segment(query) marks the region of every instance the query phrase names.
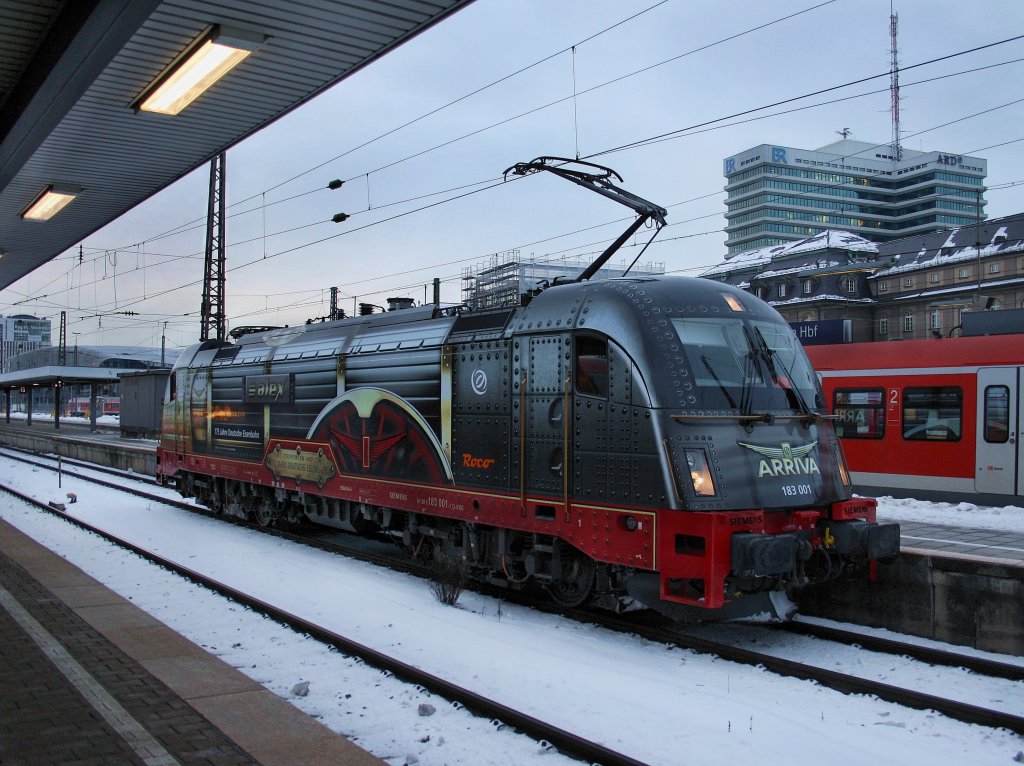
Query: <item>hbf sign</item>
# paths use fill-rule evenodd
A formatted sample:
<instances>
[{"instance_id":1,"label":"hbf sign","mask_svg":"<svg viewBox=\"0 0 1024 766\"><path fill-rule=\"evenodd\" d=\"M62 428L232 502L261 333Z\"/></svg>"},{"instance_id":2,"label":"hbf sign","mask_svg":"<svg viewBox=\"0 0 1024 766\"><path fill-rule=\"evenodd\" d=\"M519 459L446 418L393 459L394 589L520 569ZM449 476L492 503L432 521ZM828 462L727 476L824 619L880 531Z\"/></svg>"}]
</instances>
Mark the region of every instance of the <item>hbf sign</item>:
<instances>
[{"instance_id":1,"label":"hbf sign","mask_svg":"<svg viewBox=\"0 0 1024 766\"><path fill-rule=\"evenodd\" d=\"M796 322L789 323L803 345L817 345L847 343L852 341L852 321L847 319L834 319L830 320L823 320Z\"/></svg>"}]
</instances>

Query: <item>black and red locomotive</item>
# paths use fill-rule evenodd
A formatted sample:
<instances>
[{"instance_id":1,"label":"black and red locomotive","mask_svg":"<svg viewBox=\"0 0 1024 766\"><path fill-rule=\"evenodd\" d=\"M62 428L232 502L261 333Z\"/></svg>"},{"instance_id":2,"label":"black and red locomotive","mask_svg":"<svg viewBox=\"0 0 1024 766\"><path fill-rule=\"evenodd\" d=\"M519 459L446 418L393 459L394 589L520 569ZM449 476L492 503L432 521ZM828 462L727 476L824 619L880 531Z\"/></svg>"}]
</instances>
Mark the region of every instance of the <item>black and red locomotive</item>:
<instances>
[{"instance_id":1,"label":"black and red locomotive","mask_svg":"<svg viewBox=\"0 0 1024 766\"><path fill-rule=\"evenodd\" d=\"M772 611L778 595L899 550L898 526L875 524L875 501L854 497L832 422L825 415L821 389L799 341L777 312L750 294L712 281L679 277L625 278L557 284L515 307L483 311L410 307L318 324L250 333L233 342L206 341L183 352L172 372L158 457L158 474L211 508L264 523L305 519L349 531L380 531L401 538L412 551L462 559L475 576L513 586L540 585L564 606L594 601L610 607L638 602L692 617L730 617ZM620 191L603 176L579 172L576 183L596 182L609 197ZM525 170L549 169L541 159Z\"/></svg>"}]
</instances>

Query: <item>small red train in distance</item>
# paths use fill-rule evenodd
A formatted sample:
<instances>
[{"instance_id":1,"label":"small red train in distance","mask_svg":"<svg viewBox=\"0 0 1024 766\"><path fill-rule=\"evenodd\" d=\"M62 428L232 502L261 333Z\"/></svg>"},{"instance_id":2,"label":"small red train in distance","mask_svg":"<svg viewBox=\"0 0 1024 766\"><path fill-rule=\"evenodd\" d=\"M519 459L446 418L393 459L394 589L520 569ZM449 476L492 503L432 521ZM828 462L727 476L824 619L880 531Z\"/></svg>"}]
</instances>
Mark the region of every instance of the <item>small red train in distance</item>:
<instances>
[{"instance_id":1,"label":"small red train in distance","mask_svg":"<svg viewBox=\"0 0 1024 766\"><path fill-rule=\"evenodd\" d=\"M1019 441L1024 428L1021 417L1022 385L1024 378L1024 333L933 339L811 346L806 350L821 379L852 474L855 489L866 494L949 501L966 501L1000 506L1024 504L1024 454Z\"/></svg>"}]
</instances>

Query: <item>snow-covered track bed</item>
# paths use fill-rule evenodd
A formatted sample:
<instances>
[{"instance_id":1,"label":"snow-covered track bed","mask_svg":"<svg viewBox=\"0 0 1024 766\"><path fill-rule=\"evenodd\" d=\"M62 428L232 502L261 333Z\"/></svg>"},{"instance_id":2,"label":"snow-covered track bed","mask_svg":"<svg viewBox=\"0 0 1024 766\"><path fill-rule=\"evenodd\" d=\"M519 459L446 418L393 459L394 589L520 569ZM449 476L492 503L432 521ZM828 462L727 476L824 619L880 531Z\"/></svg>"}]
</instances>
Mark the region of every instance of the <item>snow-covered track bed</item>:
<instances>
[{"instance_id":1,"label":"snow-covered track bed","mask_svg":"<svg viewBox=\"0 0 1024 766\"><path fill-rule=\"evenodd\" d=\"M849 694L864 694L919 710L935 710L953 719L1024 734L1024 717L1019 710L1001 710L982 694L975 699L952 699L905 685L844 671L860 664L857 659L847 660L843 670L787 657L786 641L765 652L766 636L780 631L768 631L762 626L725 625L705 628L695 631L660 624L650 625L634 619L635 615L618 616L588 612L569 614L575 618L666 645L673 645L747 665L758 666L781 675L813 681L823 686ZM932 688L961 691L965 674L984 674L1007 679L1004 693L997 695L1006 700L1023 700L1020 666L948 650L931 650L903 642L877 641L862 633L833 633L816 653L824 658L835 658L842 651L855 658L869 648L889 654L893 666L919 666L916 674L931 676ZM200 509L189 504L141 493L152 500L195 511ZM385 557L352 550L353 557L381 562ZM337 552L336 544L319 542L317 547ZM417 567L401 566L393 561L385 564L406 571ZM283 537L304 542L309 539L285 533ZM485 714L509 723L508 716ZM810 632L818 629L811 626L793 629ZM542 603L543 611L554 611ZM512 724L525 732L526 726ZM553 738L535 735L549 741ZM933 665L949 666L936 669Z\"/></svg>"},{"instance_id":2,"label":"snow-covered track bed","mask_svg":"<svg viewBox=\"0 0 1024 766\"><path fill-rule=\"evenodd\" d=\"M5 445L0 448L0 456L9 459L40 467L56 470L59 462L61 470L70 469L80 469L86 473L78 475L83 478L89 475L93 481L97 476L107 475L128 480L143 485L158 486L156 479L147 475L99 465L80 460L57 456L49 453L40 453ZM112 483L107 486L123 486ZM69 471L69 475L75 475L73 471Z\"/></svg>"},{"instance_id":3,"label":"snow-covered track bed","mask_svg":"<svg viewBox=\"0 0 1024 766\"><path fill-rule=\"evenodd\" d=\"M328 648L342 652L403 681L426 690L493 722L499 729L508 726L544 744L552 746L567 756L607 766L644 766L643 762L615 751L450 682L287 611L267 601L258 598L102 529L64 511L54 502L45 502L1 483L0 491L13 495L23 502L53 514L124 549L129 550L150 562L184 577L249 609L261 613L301 634L307 635L321 642Z\"/></svg>"}]
</instances>

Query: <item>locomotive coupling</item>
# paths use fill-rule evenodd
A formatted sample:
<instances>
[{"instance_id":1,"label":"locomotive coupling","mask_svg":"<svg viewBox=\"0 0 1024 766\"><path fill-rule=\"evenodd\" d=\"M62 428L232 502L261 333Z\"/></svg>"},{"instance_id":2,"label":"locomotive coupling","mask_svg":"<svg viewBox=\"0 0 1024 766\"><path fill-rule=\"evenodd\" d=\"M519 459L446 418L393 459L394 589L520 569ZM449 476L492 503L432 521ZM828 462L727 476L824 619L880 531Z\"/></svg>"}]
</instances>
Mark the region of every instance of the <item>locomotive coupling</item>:
<instances>
[{"instance_id":1,"label":"locomotive coupling","mask_svg":"<svg viewBox=\"0 0 1024 766\"><path fill-rule=\"evenodd\" d=\"M732 570L738 577L762 577L795 571L798 546L798 538L791 534L770 535L749 533L745 533L732 536Z\"/></svg>"},{"instance_id":2,"label":"locomotive coupling","mask_svg":"<svg viewBox=\"0 0 1024 766\"><path fill-rule=\"evenodd\" d=\"M871 560L897 555L900 549L900 525L895 523L878 524L860 520L850 520L848 521L832 521L826 527L824 537L828 542L829 551L845 556L864 557Z\"/></svg>"}]
</instances>

